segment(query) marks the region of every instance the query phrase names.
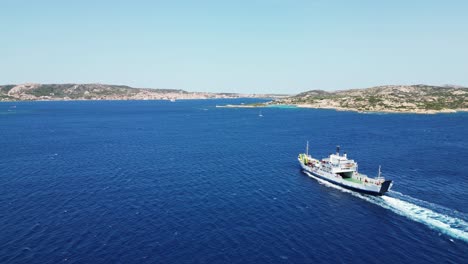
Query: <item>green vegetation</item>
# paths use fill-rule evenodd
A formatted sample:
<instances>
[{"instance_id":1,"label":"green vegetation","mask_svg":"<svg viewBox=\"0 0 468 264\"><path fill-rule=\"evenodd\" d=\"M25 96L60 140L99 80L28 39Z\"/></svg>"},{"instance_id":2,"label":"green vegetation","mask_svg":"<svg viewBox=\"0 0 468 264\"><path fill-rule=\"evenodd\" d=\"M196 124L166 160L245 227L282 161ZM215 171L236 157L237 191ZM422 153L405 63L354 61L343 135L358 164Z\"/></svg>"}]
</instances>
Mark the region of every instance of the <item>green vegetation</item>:
<instances>
[{"instance_id":1,"label":"green vegetation","mask_svg":"<svg viewBox=\"0 0 468 264\"><path fill-rule=\"evenodd\" d=\"M251 103L253 104L248 104L248 106L259 107L263 107L267 105L264 103Z\"/></svg>"},{"instance_id":2,"label":"green vegetation","mask_svg":"<svg viewBox=\"0 0 468 264\"><path fill-rule=\"evenodd\" d=\"M375 96L369 96L367 99L367 100L369 103L370 104L375 106L378 103L384 100L381 98L379 98Z\"/></svg>"},{"instance_id":3,"label":"green vegetation","mask_svg":"<svg viewBox=\"0 0 468 264\"><path fill-rule=\"evenodd\" d=\"M16 98L6 95L0 94L0 101L13 100Z\"/></svg>"},{"instance_id":4,"label":"green vegetation","mask_svg":"<svg viewBox=\"0 0 468 264\"><path fill-rule=\"evenodd\" d=\"M444 109L444 104L437 102L425 102L427 103L423 103L422 106L424 109L431 110L440 110Z\"/></svg>"},{"instance_id":5,"label":"green vegetation","mask_svg":"<svg viewBox=\"0 0 468 264\"><path fill-rule=\"evenodd\" d=\"M30 94L38 97L43 96L47 96L62 97L66 96L62 89L61 88L56 86L57 85L44 85L34 89L29 90L25 93Z\"/></svg>"},{"instance_id":6,"label":"green vegetation","mask_svg":"<svg viewBox=\"0 0 468 264\"><path fill-rule=\"evenodd\" d=\"M5 86L0 86L0 91L4 93L8 93L11 89L15 87L17 85L3 85Z\"/></svg>"}]
</instances>

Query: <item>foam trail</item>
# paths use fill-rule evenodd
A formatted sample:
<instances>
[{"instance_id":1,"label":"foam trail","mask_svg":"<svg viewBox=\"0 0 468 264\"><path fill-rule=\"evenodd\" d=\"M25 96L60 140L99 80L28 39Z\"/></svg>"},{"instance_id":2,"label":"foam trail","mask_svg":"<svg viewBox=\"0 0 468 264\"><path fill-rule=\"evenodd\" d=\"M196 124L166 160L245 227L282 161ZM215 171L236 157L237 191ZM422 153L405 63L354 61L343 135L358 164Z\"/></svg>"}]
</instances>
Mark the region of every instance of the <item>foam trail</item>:
<instances>
[{"instance_id":1,"label":"foam trail","mask_svg":"<svg viewBox=\"0 0 468 264\"><path fill-rule=\"evenodd\" d=\"M425 225L432 229L436 230L449 236L464 241L468 243L468 224L465 220L445 214L437 212L419 205L393 197L387 196L383 196L379 197L366 195L343 188L316 177L309 173L305 172L308 176L317 180L322 184L339 190L343 192L349 193L354 196L380 206L393 212ZM434 207L442 208L446 210L458 213L462 216L464 214L437 205L407 196L409 199L423 204L425 203ZM401 195L402 197L406 196L397 192L391 192Z\"/></svg>"},{"instance_id":2,"label":"foam trail","mask_svg":"<svg viewBox=\"0 0 468 264\"><path fill-rule=\"evenodd\" d=\"M466 223L468 220L468 215L459 211L452 209L436 204L422 200L401 193L396 191L389 191L389 196L392 197L408 202L415 204L419 206L424 207L436 212L448 215L452 217L459 218L465 221Z\"/></svg>"}]
</instances>

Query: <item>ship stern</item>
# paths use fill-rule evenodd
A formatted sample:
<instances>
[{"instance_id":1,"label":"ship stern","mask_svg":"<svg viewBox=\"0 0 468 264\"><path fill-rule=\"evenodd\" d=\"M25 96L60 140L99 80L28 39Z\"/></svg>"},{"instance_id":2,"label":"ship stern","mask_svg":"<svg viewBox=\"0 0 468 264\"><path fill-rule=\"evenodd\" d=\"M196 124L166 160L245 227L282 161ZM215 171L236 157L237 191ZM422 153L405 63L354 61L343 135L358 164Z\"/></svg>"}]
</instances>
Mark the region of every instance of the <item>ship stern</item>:
<instances>
[{"instance_id":1,"label":"ship stern","mask_svg":"<svg viewBox=\"0 0 468 264\"><path fill-rule=\"evenodd\" d=\"M381 188L379 192L379 195L382 195L389 191L392 185L392 180L387 180L382 183Z\"/></svg>"}]
</instances>

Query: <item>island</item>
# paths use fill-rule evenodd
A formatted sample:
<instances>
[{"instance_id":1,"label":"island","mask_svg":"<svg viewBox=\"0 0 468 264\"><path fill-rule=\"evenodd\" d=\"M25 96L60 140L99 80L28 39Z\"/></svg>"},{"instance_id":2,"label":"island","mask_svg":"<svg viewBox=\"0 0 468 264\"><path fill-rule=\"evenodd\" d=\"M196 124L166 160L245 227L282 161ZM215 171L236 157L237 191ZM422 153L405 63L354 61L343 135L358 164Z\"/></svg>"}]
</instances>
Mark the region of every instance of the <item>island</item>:
<instances>
[{"instance_id":1,"label":"island","mask_svg":"<svg viewBox=\"0 0 468 264\"><path fill-rule=\"evenodd\" d=\"M285 98L280 98L264 103L259 103L247 105L228 105L224 107L275 107L290 106L306 108L334 109L341 111L374 112L405 113L419 113L423 114L446 113L452 113L460 111L468 111L468 88L454 85L438 86L419 84L421 85L390 85L380 86L362 89L355 89L334 91L314 90L309 91Z\"/></svg>"},{"instance_id":2,"label":"island","mask_svg":"<svg viewBox=\"0 0 468 264\"><path fill-rule=\"evenodd\" d=\"M46 84L28 83L26 84L0 85L0 101L47 101L80 100L167 100L204 99L229 98L277 98L277 96L272 94L250 94L228 93L189 92L178 89L162 89L140 88L135 88L123 85L95 84Z\"/></svg>"}]
</instances>

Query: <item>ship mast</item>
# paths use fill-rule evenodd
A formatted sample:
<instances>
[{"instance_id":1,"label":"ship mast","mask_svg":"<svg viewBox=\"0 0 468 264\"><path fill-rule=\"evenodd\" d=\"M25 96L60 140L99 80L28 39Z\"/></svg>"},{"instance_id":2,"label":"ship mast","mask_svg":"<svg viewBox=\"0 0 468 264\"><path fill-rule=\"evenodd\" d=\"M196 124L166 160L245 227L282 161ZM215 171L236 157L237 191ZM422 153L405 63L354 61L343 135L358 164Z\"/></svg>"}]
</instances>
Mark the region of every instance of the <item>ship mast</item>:
<instances>
[{"instance_id":1,"label":"ship mast","mask_svg":"<svg viewBox=\"0 0 468 264\"><path fill-rule=\"evenodd\" d=\"M307 141L306 148L306 154L308 157L309 153L308 155L309 147L309 141Z\"/></svg>"}]
</instances>

